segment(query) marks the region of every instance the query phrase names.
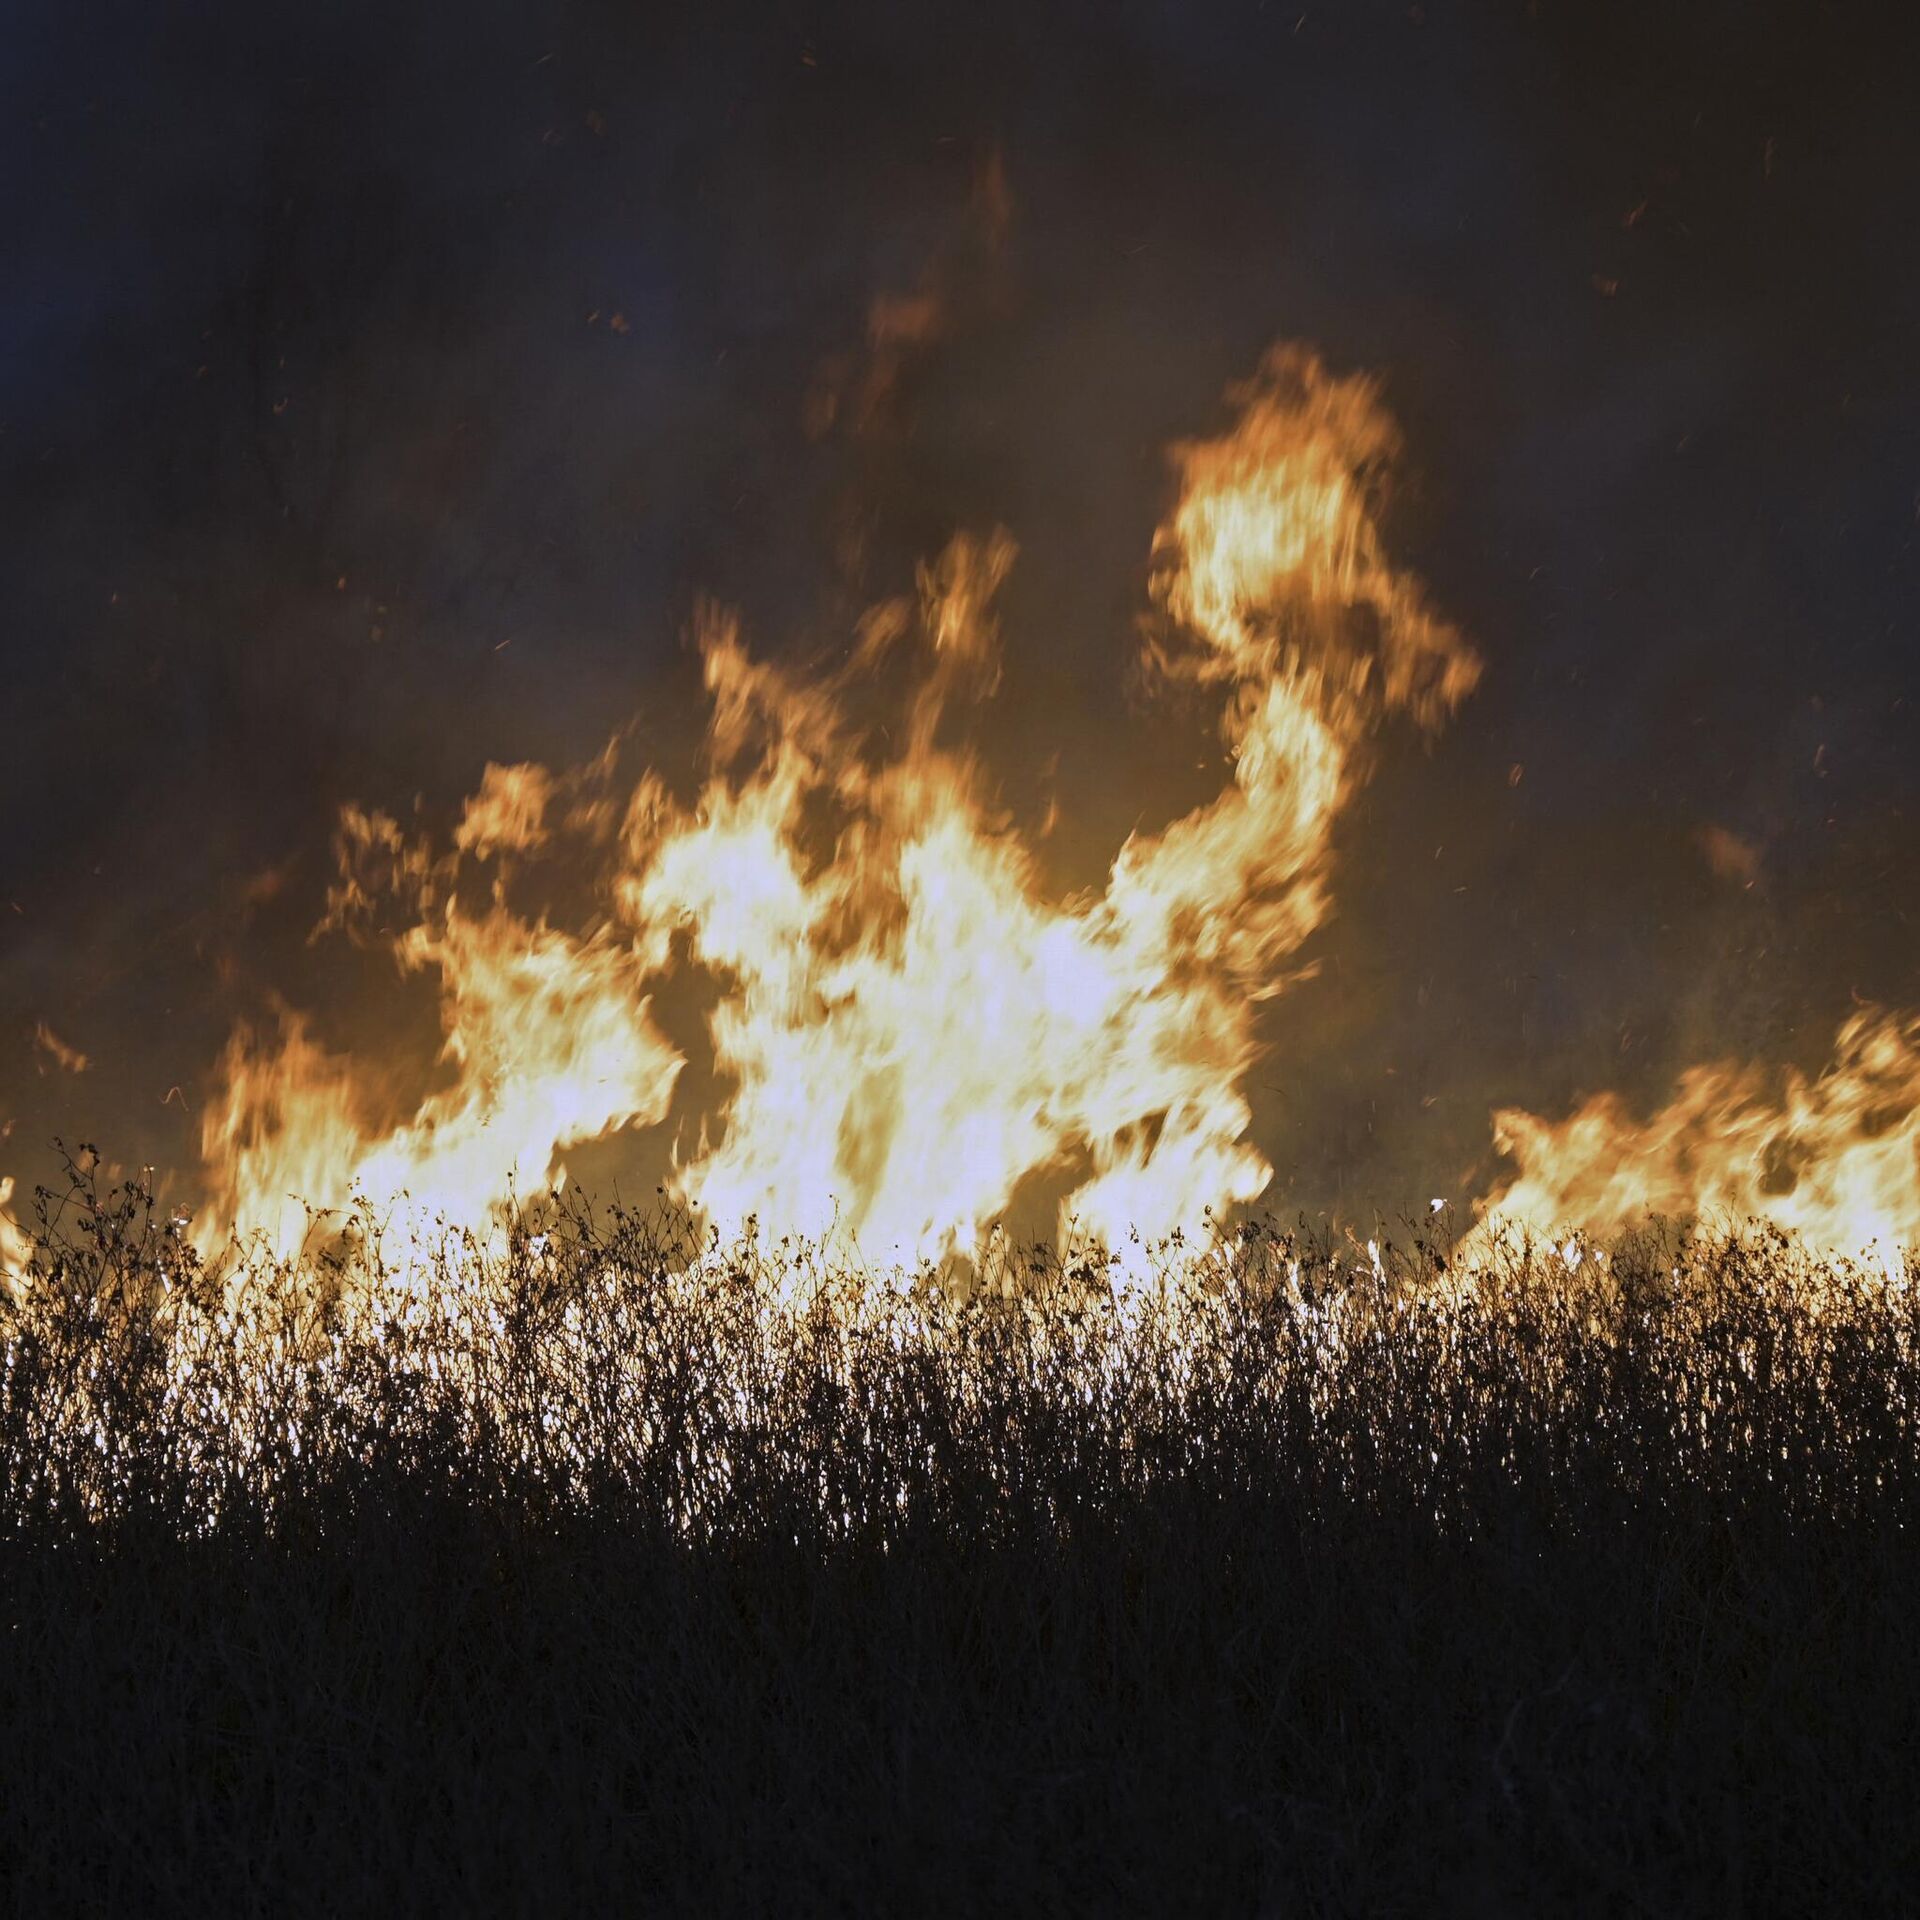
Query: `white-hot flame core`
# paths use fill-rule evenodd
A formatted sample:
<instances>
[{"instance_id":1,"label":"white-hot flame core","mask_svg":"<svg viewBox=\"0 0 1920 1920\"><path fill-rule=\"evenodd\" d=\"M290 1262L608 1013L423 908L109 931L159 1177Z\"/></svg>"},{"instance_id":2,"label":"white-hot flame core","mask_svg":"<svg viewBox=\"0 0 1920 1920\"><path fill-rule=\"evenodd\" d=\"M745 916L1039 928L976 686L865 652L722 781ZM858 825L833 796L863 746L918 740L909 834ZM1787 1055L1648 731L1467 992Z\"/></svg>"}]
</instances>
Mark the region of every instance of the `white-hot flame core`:
<instances>
[{"instance_id":1,"label":"white-hot flame core","mask_svg":"<svg viewBox=\"0 0 1920 1920\"><path fill-rule=\"evenodd\" d=\"M223 1058L223 1095L204 1115L203 1136L221 1226L288 1258L310 1243L312 1208L336 1212L358 1202L403 1229L423 1231L441 1217L457 1226L483 1224L490 1206L514 1193L535 1194L559 1176L563 1151L623 1125L663 1117L680 1060L650 1023L643 974L631 950L601 935L581 941L498 909L477 920L450 906L402 934L394 946L401 966L437 972L445 1037L441 1060L455 1077L400 1125L377 1131L361 1119L368 1103L356 1063L327 1055L293 1015L273 1042L242 1030Z\"/></svg>"},{"instance_id":2,"label":"white-hot flame core","mask_svg":"<svg viewBox=\"0 0 1920 1920\"><path fill-rule=\"evenodd\" d=\"M609 756L580 776L491 766L443 856L380 816L348 812L328 924L354 929L399 905L412 919L390 943L399 966L438 980L446 1080L411 1113L382 1119L377 1075L322 1050L290 1015L275 1040L236 1035L202 1140L214 1200L202 1240L241 1231L291 1253L308 1231L307 1207L366 1201L472 1223L503 1197L562 1177L567 1150L618 1129L662 1122L682 1059L648 1019L647 990L683 965L700 969L715 996L708 1027L723 1098L676 1171L677 1191L729 1239L755 1221L775 1232L847 1232L869 1257L911 1264L971 1253L1031 1177L1062 1190L1061 1232L1116 1248L1186 1230L1263 1191L1272 1169L1251 1142L1243 1080L1259 1049L1257 1010L1328 909L1333 821L1367 771L1367 736L1390 711L1435 727L1476 681L1478 660L1383 553L1375 496L1398 442L1370 381L1332 376L1310 353L1283 347L1240 389L1227 433L1175 449L1181 497L1156 546L1154 673L1217 695L1231 778L1213 801L1120 847L1102 889L1060 898L1049 892L1030 839L1002 815L955 711L990 696L999 677L995 596L1016 558L1010 536L959 537L920 574L918 600L874 609L840 673L811 681L751 658L730 618L710 611L699 632L711 709L703 785L684 803L649 771L616 806ZM593 852L608 912L576 936L510 907L513 873L569 844ZM854 709L916 626L923 646L918 684L890 728L859 723ZM491 909L475 915L459 898L483 863L494 875Z\"/></svg>"},{"instance_id":3,"label":"white-hot flame core","mask_svg":"<svg viewBox=\"0 0 1920 1920\"><path fill-rule=\"evenodd\" d=\"M1148 678L1214 698L1230 776L1212 799L1119 847L1099 888L1050 890L1035 840L1002 810L964 721L1001 679L996 597L1017 558L1010 535L958 536L918 573L916 595L870 608L839 671L810 678L754 658L724 611L703 611L698 633L710 710L697 792L680 798L650 769L619 790L616 743L585 769L490 765L442 851L379 813L345 809L323 931L376 945L437 991L442 1042L434 1085L400 1100L380 1062L327 1050L298 1013L233 1033L201 1131L209 1201L195 1236L209 1253L237 1237L281 1260L312 1246L315 1218L358 1207L408 1241L483 1231L498 1203L560 1183L571 1151L624 1129L663 1125L685 1060L651 1018L650 997L678 971L700 976L717 1094L693 1141L676 1141L674 1189L731 1246L758 1228L822 1248L841 1235L880 1272L991 1253L1027 1182L1058 1195L1060 1242L1107 1250L1124 1280L1150 1271L1156 1246L1177 1240L1203 1264L1206 1222L1262 1193L1273 1170L1252 1142L1244 1081L1259 1052L1258 1013L1329 909L1334 821L1370 768L1369 735L1391 713L1436 728L1475 684L1479 661L1384 553L1376 493L1399 448L1374 386L1283 346L1240 388L1227 432L1173 449L1180 495L1155 544ZM1494 1115L1495 1141L1515 1169L1458 1252L1469 1259L1519 1228L1571 1273L1648 1215L1734 1226L1761 1220L1826 1253L1873 1258L1893 1275L1920 1238L1920 1019L1867 1008L1841 1028L1831 1063L1814 1077L1728 1062L1698 1065L1649 1119L1604 1093L1557 1122L1513 1108ZM515 905L548 864L578 886L583 861L599 907L573 932ZM33 1252L0 1178L0 1282L17 1284ZM912 684L883 725L869 709L905 676ZM890 661L918 638L911 674Z\"/></svg>"}]
</instances>

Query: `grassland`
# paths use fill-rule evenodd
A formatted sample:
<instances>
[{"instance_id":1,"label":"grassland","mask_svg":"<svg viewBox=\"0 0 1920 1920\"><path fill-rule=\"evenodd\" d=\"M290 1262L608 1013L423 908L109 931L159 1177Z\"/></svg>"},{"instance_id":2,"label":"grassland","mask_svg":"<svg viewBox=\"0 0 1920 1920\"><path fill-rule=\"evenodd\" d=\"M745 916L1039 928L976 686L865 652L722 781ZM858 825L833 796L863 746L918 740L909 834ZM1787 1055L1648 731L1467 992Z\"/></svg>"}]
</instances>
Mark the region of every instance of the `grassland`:
<instances>
[{"instance_id":1,"label":"grassland","mask_svg":"<svg viewBox=\"0 0 1920 1920\"><path fill-rule=\"evenodd\" d=\"M1811 1262L1777 1239L1653 1234L1577 1266L1515 1252L1468 1267L1423 1227L1366 1253L1261 1224L1119 1302L1098 1264L1021 1255L970 1294L880 1283L801 1248L703 1246L673 1219L569 1206L409 1269L373 1237L239 1286L199 1268L148 1195L76 1181L46 1212L33 1281L6 1307L0 1418L0 1879L15 1910L1291 1913L1861 1913L1910 1911L1920 1872L1919 1304L1903 1282Z\"/></svg>"}]
</instances>

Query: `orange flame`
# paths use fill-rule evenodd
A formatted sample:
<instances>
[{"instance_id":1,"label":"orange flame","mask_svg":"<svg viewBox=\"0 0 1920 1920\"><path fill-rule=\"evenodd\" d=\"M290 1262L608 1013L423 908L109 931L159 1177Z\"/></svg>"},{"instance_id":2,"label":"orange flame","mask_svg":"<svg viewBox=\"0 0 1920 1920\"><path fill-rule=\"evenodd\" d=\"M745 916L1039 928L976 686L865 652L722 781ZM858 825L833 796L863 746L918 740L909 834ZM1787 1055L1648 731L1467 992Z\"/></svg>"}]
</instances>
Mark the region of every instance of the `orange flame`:
<instances>
[{"instance_id":1,"label":"orange flame","mask_svg":"<svg viewBox=\"0 0 1920 1920\"><path fill-rule=\"evenodd\" d=\"M202 1124L207 1252L237 1236L286 1259L310 1243L315 1215L361 1206L409 1234L482 1227L498 1202L564 1181L570 1152L623 1130L665 1125L685 1059L654 1021L650 997L678 973L701 980L717 1095L692 1139L676 1138L672 1190L730 1243L757 1224L818 1244L836 1232L897 1269L973 1256L1012 1209L1050 1200L1059 1238L1130 1255L1260 1195L1274 1171L1252 1142L1244 1082L1259 1053L1258 1013L1329 909L1334 821L1370 770L1370 735L1393 713L1435 729L1476 684L1479 660L1384 552L1377 494L1400 449L1374 386L1284 345L1235 390L1229 430L1173 449L1180 495L1154 546L1148 684L1214 700L1230 777L1212 800L1120 846L1099 888L1061 895L967 739L967 718L1000 684L998 597L1018 557L1010 534L960 535L918 572L917 595L870 608L840 671L811 679L752 657L731 615L703 609L697 629L710 708L698 792L680 798L650 769L619 791L616 743L585 769L489 765L443 850L375 811L343 811L323 932L375 946L436 990L442 1039L434 1085L402 1101L375 1061L328 1051L299 1013L232 1034ZM1729 1062L1699 1064L1645 1121L1605 1092L1556 1122L1513 1108L1494 1115L1494 1141L1515 1165L1471 1240L1483 1249L1510 1228L1612 1236L1649 1215L1781 1228L1819 1251L1897 1263L1920 1239L1920 1019L1867 1008L1841 1027L1831 1063L1815 1077ZM517 906L535 868L587 855L597 915L572 932ZM0 1178L0 1281L25 1273L32 1250ZM1715 828L1701 842L1717 872L1751 880L1756 854ZM888 726L869 717L878 689L911 685ZM74 1072L88 1062L41 1025L39 1049Z\"/></svg>"},{"instance_id":2,"label":"orange flame","mask_svg":"<svg viewBox=\"0 0 1920 1920\"><path fill-rule=\"evenodd\" d=\"M1920 1020L1869 1007L1841 1026L1830 1064L1811 1080L1792 1069L1775 1076L1756 1066L1726 1061L1695 1066L1683 1075L1672 1101L1643 1123L1632 1118L1613 1094L1601 1094L1558 1123L1513 1108L1495 1114L1495 1141L1518 1165L1517 1177L1489 1203L1489 1217L1547 1232L1572 1224L1604 1237L1651 1215L1736 1226L1759 1220L1795 1233L1815 1251L1874 1260L1897 1272L1902 1248L1920 1245Z\"/></svg>"},{"instance_id":3,"label":"orange flame","mask_svg":"<svg viewBox=\"0 0 1920 1920\"><path fill-rule=\"evenodd\" d=\"M999 677L995 597L1016 558L1010 536L958 537L920 576L919 604L874 608L840 674L808 681L750 657L731 618L709 611L699 633L711 710L701 791L683 804L650 772L631 789L616 833L604 798L553 818L584 777L491 767L443 857L381 816L347 812L328 926L357 930L383 900L413 915L391 947L402 968L438 979L448 1084L387 1126L364 1064L327 1055L291 1016L274 1042L236 1034L203 1135L216 1237L237 1227L288 1253L306 1231L305 1202L338 1207L352 1194L472 1223L503 1195L563 1177L567 1150L619 1128L661 1123L682 1059L649 1021L646 989L690 963L712 987L711 1053L727 1094L674 1174L677 1193L729 1237L753 1221L816 1238L838 1225L868 1253L905 1264L967 1255L1031 1182L1058 1193L1061 1230L1118 1248L1132 1232L1154 1240L1262 1192L1273 1170L1253 1145L1241 1083L1258 1052L1257 1008L1328 908L1333 820L1367 772L1366 736L1391 711L1433 728L1475 684L1478 660L1383 553L1375 498L1398 442L1370 381L1332 376L1312 354L1283 347L1240 389L1230 431L1174 450L1183 491L1156 547L1154 674L1219 697L1231 780L1210 803L1122 846L1100 891L1051 897L1029 839L1002 812L953 715L990 695ZM597 848L609 913L576 938L508 907L508 870L559 834ZM855 700L916 627L925 648L903 726L861 726ZM459 905L461 880L491 861L495 887L484 915Z\"/></svg>"},{"instance_id":4,"label":"orange flame","mask_svg":"<svg viewBox=\"0 0 1920 1920\"><path fill-rule=\"evenodd\" d=\"M626 1124L662 1118L681 1062L652 1026L636 956L603 934L577 940L498 908L479 920L446 903L392 943L402 969L438 972L445 1039L441 1061L454 1072L453 1084L429 1095L410 1120L381 1132L365 1123L365 1075L354 1063L326 1055L296 1017L286 1016L276 1045L243 1031L233 1037L222 1064L224 1090L203 1118L202 1143L214 1196L212 1241L234 1232L263 1241L278 1258L295 1254L309 1238L309 1208L340 1209L361 1200L377 1214L419 1228L437 1218L477 1227L493 1203L514 1192L535 1193L560 1176L564 1150Z\"/></svg>"}]
</instances>

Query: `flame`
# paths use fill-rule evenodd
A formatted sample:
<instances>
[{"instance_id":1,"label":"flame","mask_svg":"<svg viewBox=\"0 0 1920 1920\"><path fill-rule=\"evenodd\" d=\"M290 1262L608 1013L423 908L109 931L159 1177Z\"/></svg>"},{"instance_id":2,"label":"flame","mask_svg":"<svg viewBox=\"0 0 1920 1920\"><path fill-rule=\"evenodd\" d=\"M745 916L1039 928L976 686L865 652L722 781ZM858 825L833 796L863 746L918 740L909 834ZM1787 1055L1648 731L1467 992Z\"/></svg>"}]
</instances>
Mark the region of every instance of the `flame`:
<instances>
[{"instance_id":1,"label":"flame","mask_svg":"<svg viewBox=\"0 0 1920 1920\"><path fill-rule=\"evenodd\" d=\"M697 626L711 711L698 792L682 801L650 770L614 805L612 753L576 775L490 766L443 855L381 815L348 810L325 929L357 936L398 907L409 922L387 941L400 968L438 982L447 1081L398 1118L368 1063L327 1053L300 1018L233 1037L203 1134L214 1234L256 1232L285 1254L308 1232L306 1205L402 1205L471 1222L508 1193L563 1177L567 1150L621 1128L661 1124L683 1059L649 1020L648 991L682 968L702 977L720 1101L678 1156L673 1189L721 1233L846 1231L864 1252L906 1265L971 1255L1024 1189L1056 1194L1060 1232L1111 1246L1180 1232L1264 1190L1273 1169L1247 1138L1251 1113L1240 1087L1259 1050L1258 1009L1329 909L1332 824L1369 769L1368 737L1391 712L1435 728L1475 683L1478 660L1384 553L1376 497L1399 446L1372 381L1334 376L1309 352L1282 346L1238 389L1228 432L1174 449L1180 499L1156 543L1149 681L1216 700L1231 777L1212 801L1120 847L1102 887L1063 897L1049 888L1033 840L1001 807L963 721L999 683L997 595L1017 557L1010 534L960 535L919 575L918 598L871 609L840 672L807 679L751 656L731 616L705 609ZM512 907L522 868L578 848L594 860L601 916L572 935ZM916 635L905 714L882 726L868 712ZM490 905L464 904L490 873Z\"/></svg>"},{"instance_id":2,"label":"flame","mask_svg":"<svg viewBox=\"0 0 1920 1920\"><path fill-rule=\"evenodd\" d=\"M7 1289L27 1273L33 1250L32 1238L19 1225L10 1209L16 1182L12 1176L0 1176L0 1289Z\"/></svg>"},{"instance_id":3,"label":"flame","mask_svg":"<svg viewBox=\"0 0 1920 1920\"><path fill-rule=\"evenodd\" d=\"M1903 1248L1920 1245L1920 1018L1867 1007L1844 1022L1828 1065L1815 1077L1729 1061L1697 1065L1682 1075L1672 1101L1644 1122L1633 1119L1614 1094L1600 1094L1557 1123L1513 1108L1494 1115L1495 1143L1517 1163L1517 1177L1488 1204L1489 1219L1548 1232L1572 1223L1600 1236L1615 1233L1650 1214L1731 1224L1761 1221L1798 1235L1814 1251L1877 1262L1898 1273Z\"/></svg>"},{"instance_id":4,"label":"flame","mask_svg":"<svg viewBox=\"0 0 1920 1920\"><path fill-rule=\"evenodd\" d=\"M436 1220L478 1227L494 1203L562 1179L564 1150L624 1125L663 1117L680 1061L652 1025L635 954L601 934L578 940L500 909L474 919L449 903L392 942L401 968L438 973L445 1038L440 1059L454 1076L401 1124L378 1130L363 1119L368 1103L365 1070L320 1048L298 1016L286 1015L276 1043L244 1030L233 1036L222 1064L223 1091L203 1119L202 1146L214 1191L209 1245L232 1235L262 1241L277 1258L291 1258L310 1240L312 1210L338 1211L358 1203L417 1231Z\"/></svg>"},{"instance_id":5,"label":"flame","mask_svg":"<svg viewBox=\"0 0 1920 1920\"><path fill-rule=\"evenodd\" d=\"M838 1235L892 1271L986 1258L1015 1208L1051 1203L1059 1242L1108 1251L1122 1275L1266 1189L1274 1170L1252 1142L1244 1082L1261 1049L1259 1013L1331 907L1333 825L1371 769L1373 734L1394 714L1435 730L1476 684L1480 661L1383 547L1378 495L1401 450L1375 385L1284 345L1233 390L1227 431L1171 449L1179 496L1152 550L1145 684L1212 705L1229 775L1212 799L1121 844L1099 886L1068 893L1050 884L1035 828L1009 814L973 738L1003 676L998 601L1019 554L1007 530L959 534L918 571L915 593L868 609L838 670L808 675L755 657L729 612L703 606L695 623L709 713L694 791L680 796L651 768L620 786L618 738L588 766L489 765L442 847L376 811L345 809L321 934L370 946L436 994L442 1045L424 1092L375 1059L330 1050L299 1011L235 1029L200 1134L208 1200L195 1233L203 1252L241 1241L288 1261L354 1209L413 1238L482 1227L502 1201L564 1182L569 1153L627 1129L665 1128L687 1058L652 1015L668 981L696 982L715 1094L673 1135L671 1191L731 1246L763 1229L819 1248ZM1920 1018L1868 1008L1849 1018L1817 1076L1724 1060L1693 1066L1649 1119L1603 1092L1560 1121L1502 1109L1493 1138L1514 1167L1461 1252L1525 1228L1572 1270L1643 1217L1768 1224L1827 1254L1871 1257L1893 1274L1920 1237ZM1758 851L1715 827L1699 843L1723 878L1753 881ZM0 1278L25 1272L32 1250L0 1179ZM875 314L875 340L918 339L939 317L929 303ZM524 902L554 878L593 910L570 928ZM89 1063L41 1024L38 1048L71 1072Z\"/></svg>"}]
</instances>

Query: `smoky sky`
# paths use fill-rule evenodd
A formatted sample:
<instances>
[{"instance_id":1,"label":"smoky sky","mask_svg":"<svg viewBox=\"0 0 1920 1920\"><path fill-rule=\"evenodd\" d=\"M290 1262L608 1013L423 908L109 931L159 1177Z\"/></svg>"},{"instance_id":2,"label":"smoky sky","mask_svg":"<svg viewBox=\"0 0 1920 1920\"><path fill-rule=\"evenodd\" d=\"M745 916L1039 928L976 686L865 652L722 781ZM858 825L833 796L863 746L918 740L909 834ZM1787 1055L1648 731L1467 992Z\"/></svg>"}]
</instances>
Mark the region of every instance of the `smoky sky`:
<instances>
[{"instance_id":1,"label":"smoky sky","mask_svg":"<svg viewBox=\"0 0 1920 1920\"><path fill-rule=\"evenodd\" d=\"M1703 1053L1814 1063L1856 999L1918 1004L1920 384L1911 49L1874 15L1808 7L1260 4L303 7L68 4L10 17L0 99L3 178L0 972L0 1169L38 1174L52 1134L90 1138L126 1164L192 1165L197 1112L228 1025L280 994L352 1030L403 991L359 958L309 943L343 801L443 821L489 760L582 761L627 721L639 755L682 766L700 721L687 625L703 594L738 607L756 650L816 658L955 529L1006 525L1019 539L988 758L1016 810L1047 779L1069 806L1060 883L1088 880L1131 826L1208 792L1206 724L1143 710L1128 682L1154 527L1171 503L1167 443L1223 427L1222 392L1280 338L1377 375L1408 443L1387 534L1488 662L1483 684L1436 743L1387 729L1375 778L1341 822L1334 917L1304 956L1319 972L1273 1002L1252 1097L1281 1198L1396 1204L1485 1174L1491 1105L1553 1108L1606 1085L1649 1099ZM874 302L933 288L941 316L858 424L819 397L871 370ZM41 1026L91 1063L63 1069Z\"/></svg>"}]
</instances>

